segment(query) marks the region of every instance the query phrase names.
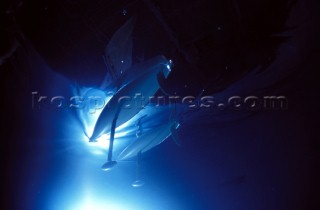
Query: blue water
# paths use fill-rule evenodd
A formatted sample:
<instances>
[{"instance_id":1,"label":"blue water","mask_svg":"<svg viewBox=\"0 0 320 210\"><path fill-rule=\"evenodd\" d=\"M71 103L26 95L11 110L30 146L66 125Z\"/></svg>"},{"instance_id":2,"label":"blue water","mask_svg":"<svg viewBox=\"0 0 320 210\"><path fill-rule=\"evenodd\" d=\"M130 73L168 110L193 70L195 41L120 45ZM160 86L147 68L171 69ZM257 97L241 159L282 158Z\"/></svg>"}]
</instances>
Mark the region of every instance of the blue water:
<instances>
[{"instance_id":1,"label":"blue water","mask_svg":"<svg viewBox=\"0 0 320 210\"><path fill-rule=\"evenodd\" d=\"M177 131L183 144L177 147L171 137L156 147L142 155L141 176L146 183L142 188L134 188L130 185L135 180L136 166L135 160L119 162L112 171L102 171L101 166L107 160L108 137L98 144L90 144L83 131L83 126L78 119L79 115L74 110L45 108L31 109L31 94L25 99L24 119L29 130L22 134L15 134L24 141L18 152L22 164L15 164L16 177L20 177L15 185L17 190L15 194L18 201L14 204L21 209L64 210L101 209L146 210L150 209L163 210L222 209L284 209L292 205L284 202L302 194L298 189L308 183L307 176L311 173L309 157L299 154L304 152L305 142L298 141L306 132L300 128L305 123L303 119L307 111L298 111L301 105L293 104L290 111L261 111L248 116L247 112L227 113L222 114L217 111L205 111L185 117ZM59 95L67 96L72 94L73 87L67 79L59 75L40 62L38 68L45 69L43 79L50 79L50 83L36 84L40 95ZM134 129L134 124L117 131L115 142L115 156L136 136L130 129ZM154 117L146 124L152 125L163 122L162 118ZM221 97L233 88L230 88L216 97ZM34 56L41 61L41 57L34 52ZM233 89L240 90L236 84ZM167 114L172 111L168 108Z\"/></svg>"},{"instance_id":2,"label":"blue water","mask_svg":"<svg viewBox=\"0 0 320 210\"><path fill-rule=\"evenodd\" d=\"M9 209L52 210L151 210L265 210L302 209L316 196L318 159L317 146L314 140L317 104L313 100L317 92L309 83L313 76L304 72L319 66L317 58L311 58L305 63L299 53L304 48L292 41L281 45L273 62L265 71L253 70L225 89L212 95L218 100L223 101L230 96L267 95L285 95L289 101L289 108L284 110L237 110L201 109L185 112L185 107L179 105L175 106L147 107L131 121L116 130L114 149L114 160L127 145L136 140L137 127L135 123L144 113L148 115L143 125L149 131L166 122L175 109L177 113L184 113L178 117L180 125L177 131L182 144L178 146L170 136L159 145L142 154L140 176L145 181L145 185L139 188L131 187L132 182L136 180L136 158L120 162L110 171L104 171L100 168L107 160L110 135L103 136L98 143L89 143L87 137L91 135L96 120L100 113L90 114L67 108L58 109L51 106L32 107L32 92L37 92L37 96L61 96L68 98L73 95L77 86L83 92L90 89L94 94L103 95L98 85L89 87L78 85L70 78L60 75L48 66L31 44L26 44L27 53L21 50L21 63L17 68L30 70L32 77L31 89L15 91L22 94L8 101L10 109L4 115L9 118L8 123L11 127L8 136L10 148L5 154L11 165L9 171L4 170L4 182L8 188ZM290 77L289 84L285 83L278 88L278 83Z\"/></svg>"}]
</instances>

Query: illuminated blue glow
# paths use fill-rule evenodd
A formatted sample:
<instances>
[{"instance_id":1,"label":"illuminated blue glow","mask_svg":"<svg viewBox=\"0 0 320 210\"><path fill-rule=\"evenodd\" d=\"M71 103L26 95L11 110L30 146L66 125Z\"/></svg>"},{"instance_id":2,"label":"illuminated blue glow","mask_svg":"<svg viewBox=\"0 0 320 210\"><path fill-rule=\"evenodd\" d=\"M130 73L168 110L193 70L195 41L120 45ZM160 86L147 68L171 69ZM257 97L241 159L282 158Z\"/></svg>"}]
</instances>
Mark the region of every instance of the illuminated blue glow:
<instances>
[{"instance_id":1,"label":"illuminated blue glow","mask_svg":"<svg viewBox=\"0 0 320 210\"><path fill-rule=\"evenodd\" d=\"M170 59L169 58L169 62L166 66L166 67L170 72L172 69L173 61Z\"/></svg>"},{"instance_id":2,"label":"illuminated blue glow","mask_svg":"<svg viewBox=\"0 0 320 210\"><path fill-rule=\"evenodd\" d=\"M116 128L114 146L114 153L116 154L122 150L129 142L136 139L136 133L138 129L136 123L142 116L147 115L149 120L145 122L143 126L145 131L146 131L160 124L165 121L161 118L167 115L163 113L170 113L170 109L167 107L155 107L147 106L135 116L125 123L121 125ZM97 109L93 112L88 106L83 109L77 109L77 115L83 126L83 128L78 128L84 131L76 131L74 137L81 140L91 154L93 154L96 156L106 157L109 146L110 133L105 134L99 137L96 142L89 142L88 138L92 135L94 128L96 122L103 108ZM102 98L105 102L106 105L112 96L107 96L104 91L98 89L90 88L79 88L79 94L85 98L98 96Z\"/></svg>"},{"instance_id":3,"label":"illuminated blue glow","mask_svg":"<svg viewBox=\"0 0 320 210\"><path fill-rule=\"evenodd\" d=\"M80 196L74 197L71 195L63 195L51 206L50 210L62 210L60 209L69 210L90 210L88 209L97 210L148 210L152 209L156 210L171 209L179 209L177 203L171 198L163 192L159 192L156 196L159 196L159 200L155 200L153 196L154 193L144 194L138 196L137 193L132 192L130 193L124 192L120 197L119 190L113 189L118 196L111 195L113 194L107 191L111 189L109 188L104 191L98 191L94 189L82 189L85 190ZM162 200L167 201L162 203ZM61 197L65 196L65 198Z\"/></svg>"},{"instance_id":4,"label":"illuminated blue glow","mask_svg":"<svg viewBox=\"0 0 320 210\"><path fill-rule=\"evenodd\" d=\"M129 209L134 210L134 209L138 210L140 208L137 208L132 205L127 205L123 202L119 202L103 199L96 199L95 196L91 195L87 195L85 198L80 200L82 201L78 203L72 207L71 208L75 210L90 210L88 209L97 210L108 210L106 209L115 210L122 210Z\"/></svg>"},{"instance_id":5,"label":"illuminated blue glow","mask_svg":"<svg viewBox=\"0 0 320 210\"><path fill-rule=\"evenodd\" d=\"M107 151L109 147L110 134L105 134L98 138L98 142L90 143L88 138L92 135L94 128L96 122L104 107L108 102L111 99L112 95L106 95L105 92L99 89L83 87L78 90L78 94L83 97L88 102L88 97L98 97L104 101L104 105L98 108L93 110L90 104L85 102L83 109L77 109L77 116L81 122L83 126L83 132L78 132L77 138L81 139L82 141L92 154L100 156L106 156ZM123 126L122 126L120 131L118 128L116 130L115 139L121 138L127 135L127 132ZM115 148L118 148L120 142L115 141Z\"/></svg>"},{"instance_id":6,"label":"illuminated blue glow","mask_svg":"<svg viewBox=\"0 0 320 210\"><path fill-rule=\"evenodd\" d=\"M171 71L171 67L168 63L166 66L169 71Z\"/></svg>"},{"instance_id":7,"label":"illuminated blue glow","mask_svg":"<svg viewBox=\"0 0 320 210\"><path fill-rule=\"evenodd\" d=\"M132 187L130 184L134 179L135 164L123 164L122 167L118 167L107 173L95 168L100 165L99 161L93 162L91 159L87 158L86 159L82 159L81 164L74 164L70 169L62 181L55 185L49 197L49 202L46 209L49 210L86 210L90 209L95 210L121 210L144 210L183 209L187 208L182 208L168 189L162 189L149 183L142 191Z\"/></svg>"},{"instance_id":8,"label":"illuminated blue glow","mask_svg":"<svg viewBox=\"0 0 320 210\"><path fill-rule=\"evenodd\" d=\"M153 129L157 127L163 123L167 123L169 116L171 112L171 108L165 106L161 107L157 106L158 107L147 106L136 115L128 121L121 125L116 128L114 146L113 154L116 158L124 148L131 142L136 140L136 133L138 132L138 128L136 125L137 121L143 116L147 116L146 120L144 120L143 125L144 132L148 132ZM84 132L76 132L81 134L79 137L82 141L91 154L102 157L106 157L108 152L109 146L110 133L105 134L97 138L97 142L89 142L88 138L92 135L94 128L96 122L99 116L103 109L98 109L92 113L87 109L79 109L78 112L78 116L83 125ZM106 96L105 92L97 89L89 88L80 89L80 93L84 94L85 97L96 96L103 97L106 105L112 96Z\"/></svg>"}]
</instances>

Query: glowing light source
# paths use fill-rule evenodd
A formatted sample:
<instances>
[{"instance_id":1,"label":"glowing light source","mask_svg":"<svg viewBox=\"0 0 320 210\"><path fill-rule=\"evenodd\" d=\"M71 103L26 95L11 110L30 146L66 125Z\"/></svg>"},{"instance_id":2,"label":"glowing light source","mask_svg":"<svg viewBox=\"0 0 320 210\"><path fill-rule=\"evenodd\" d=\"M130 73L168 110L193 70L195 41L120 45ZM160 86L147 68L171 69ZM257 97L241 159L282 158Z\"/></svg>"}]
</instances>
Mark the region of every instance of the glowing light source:
<instances>
[{"instance_id":1,"label":"glowing light source","mask_svg":"<svg viewBox=\"0 0 320 210\"><path fill-rule=\"evenodd\" d=\"M168 64L166 66L169 71L173 70L171 68L173 64L173 61L170 59Z\"/></svg>"},{"instance_id":2,"label":"glowing light source","mask_svg":"<svg viewBox=\"0 0 320 210\"><path fill-rule=\"evenodd\" d=\"M131 205L127 205L123 202L121 203L117 203L114 201L106 201L102 199L94 199L90 196L83 199L83 200L84 201L77 206L73 206L75 207L71 209L74 210L90 210L88 209L97 210L125 210L129 209L131 210L135 209L137 210L137 208L136 208Z\"/></svg>"}]
</instances>

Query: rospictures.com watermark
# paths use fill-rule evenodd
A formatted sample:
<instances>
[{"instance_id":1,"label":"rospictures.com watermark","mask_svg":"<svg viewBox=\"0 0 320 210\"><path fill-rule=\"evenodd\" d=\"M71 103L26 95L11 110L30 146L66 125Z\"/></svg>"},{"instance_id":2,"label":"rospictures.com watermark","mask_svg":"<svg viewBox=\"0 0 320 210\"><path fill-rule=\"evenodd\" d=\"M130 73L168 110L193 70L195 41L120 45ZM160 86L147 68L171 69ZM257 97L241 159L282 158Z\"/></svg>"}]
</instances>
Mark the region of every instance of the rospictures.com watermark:
<instances>
[{"instance_id":1,"label":"rospictures.com watermark","mask_svg":"<svg viewBox=\"0 0 320 210\"><path fill-rule=\"evenodd\" d=\"M117 98L117 103L122 105L122 109L143 108L148 104L152 104L152 106L157 107L165 105L174 106L172 105L180 104L185 106L189 109L204 109L213 110L211 109L222 110L228 109L235 110L250 110L254 111L261 110L284 110L288 109L288 100L286 96L230 96L223 99L219 98L219 100L213 96L206 96L198 97L189 95L185 96L180 96L176 95L172 96L145 96L140 93L137 93L132 96L127 96L125 95ZM107 94L105 98L100 95L92 95L86 96L76 95L68 97L59 95L60 96L50 96L41 94L37 91L31 92L32 98L32 110L54 109L58 110L65 109L79 109L85 110L91 114L95 113L99 110L101 110L110 105L108 102L113 95L112 93Z\"/></svg>"}]
</instances>

